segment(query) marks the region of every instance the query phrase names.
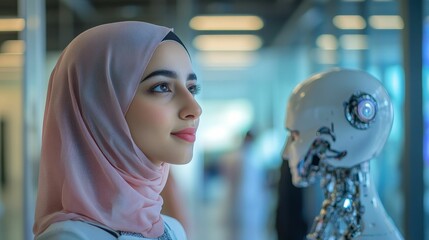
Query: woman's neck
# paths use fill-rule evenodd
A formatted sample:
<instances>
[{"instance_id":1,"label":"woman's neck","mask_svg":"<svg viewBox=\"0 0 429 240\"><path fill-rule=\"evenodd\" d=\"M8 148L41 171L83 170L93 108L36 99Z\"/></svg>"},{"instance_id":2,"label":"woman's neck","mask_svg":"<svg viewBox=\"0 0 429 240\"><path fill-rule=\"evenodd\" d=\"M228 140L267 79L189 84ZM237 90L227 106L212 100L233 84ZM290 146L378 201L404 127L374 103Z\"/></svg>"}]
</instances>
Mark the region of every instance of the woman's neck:
<instances>
[{"instance_id":1,"label":"woman's neck","mask_svg":"<svg viewBox=\"0 0 429 240\"><path fill-rule=\"evenodd\" d=\"M369 162L365 162L357 166L350 168L335 168L328 165L322 166L321 171L321 186L324 192L324 199L320 213L315 219L310 232L307 237L310 239L348 239L355 238L386 239L387 236L390 239L401 239L401 238L396 228L386 213L371 179L369 168Z\"/></svg>"}]
</instances>

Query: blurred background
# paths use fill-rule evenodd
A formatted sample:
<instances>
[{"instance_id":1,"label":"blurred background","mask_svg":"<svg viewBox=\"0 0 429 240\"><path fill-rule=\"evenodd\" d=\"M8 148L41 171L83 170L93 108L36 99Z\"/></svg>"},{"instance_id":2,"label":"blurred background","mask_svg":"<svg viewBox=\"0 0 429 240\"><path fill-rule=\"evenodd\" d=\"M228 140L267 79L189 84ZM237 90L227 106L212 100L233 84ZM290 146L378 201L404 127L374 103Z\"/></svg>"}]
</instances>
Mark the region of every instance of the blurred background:
<instances>
[{"instance_id":1,"label":"blurred background","mask_svg":"<svg viewBox=\"0 0 429 240\"><path fill-rule=\"evenodd\" d=\"M302 189L291 187L289 170L280 157L286 134L284 123L287 99L294 86L316 72L325 71L333 67L346 67L368 71L382 81L393 101L395 113L394 125L389 139L381 155L371 162L373 176L381 199L388 213L406 239L429 239L429 123L428 46L429 0L144 0L0 0L0 239L10 240L31 239L41 139L41 129L47 82L51 71L62 50L76 35L89 28L104 23L128 20L146 21L174 28L190 51L195 69L202 86L202 93L197 97L203 109L193 162L184 166L175 166L171 169L183 198L183 209L188 219L191 239L268 239L302 239L320 209L322 198L319 186Z\"/></svg>"}]
</instances>

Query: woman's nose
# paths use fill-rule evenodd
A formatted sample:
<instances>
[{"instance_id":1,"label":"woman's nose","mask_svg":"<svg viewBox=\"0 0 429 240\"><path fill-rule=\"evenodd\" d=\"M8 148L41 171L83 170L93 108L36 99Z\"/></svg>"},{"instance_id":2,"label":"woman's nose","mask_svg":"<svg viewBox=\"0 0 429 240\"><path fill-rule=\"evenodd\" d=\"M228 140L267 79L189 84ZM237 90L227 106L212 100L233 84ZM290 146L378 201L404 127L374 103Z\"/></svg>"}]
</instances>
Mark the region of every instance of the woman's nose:
<instances>
[{"instance_id":1,"label":"woman's nose","mask_svg":"<svg viewBox=\"0 0 429 240\"><path fill-rule=\"evenodd\" d=\"M180 118L185 120L189 120L198 119L202 113L202 109L201 107L195 99L193 95L191 94L189 94L185 96L185 103L179 114Z\"/></svg>"}]
</instances>

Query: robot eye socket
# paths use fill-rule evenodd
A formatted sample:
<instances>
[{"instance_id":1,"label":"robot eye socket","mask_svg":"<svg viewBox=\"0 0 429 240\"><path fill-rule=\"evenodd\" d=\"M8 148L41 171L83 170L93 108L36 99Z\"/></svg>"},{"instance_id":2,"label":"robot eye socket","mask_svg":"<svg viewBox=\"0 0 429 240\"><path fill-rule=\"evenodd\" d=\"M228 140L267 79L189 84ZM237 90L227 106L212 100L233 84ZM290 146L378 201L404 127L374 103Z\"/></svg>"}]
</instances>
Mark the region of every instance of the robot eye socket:
<instances>
[{"instance_id":1,"label":"robot eye socket","mask_svg":"<svg viewBox=\"0 0 429 240\"><path fill-rule=\"evenodd\" d=\"M371 123L374 121L377 111L377 104L374 98L370 95L366 93L360 92L354 94L350 97L349 101L344 103L345 109L345 115L348 122L355 128L363 130L369 128Z\"/></svg>"}]
</instances>

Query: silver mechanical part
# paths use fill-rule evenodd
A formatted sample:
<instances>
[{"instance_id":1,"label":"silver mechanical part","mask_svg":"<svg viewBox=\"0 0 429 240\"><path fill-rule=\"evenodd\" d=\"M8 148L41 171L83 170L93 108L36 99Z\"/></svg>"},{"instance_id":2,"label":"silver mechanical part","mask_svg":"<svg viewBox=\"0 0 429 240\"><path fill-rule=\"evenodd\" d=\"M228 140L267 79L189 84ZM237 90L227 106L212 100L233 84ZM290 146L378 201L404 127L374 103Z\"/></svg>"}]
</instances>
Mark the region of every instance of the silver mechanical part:
<instances>
[{"instance_id":1,"label":"silver mechanical part","mask_svg":"<svg viewBox=\"0 0 429 240\"><path fill-rule=\"evenodd\" d=\"M361 235L364 228L362 217L364 213L364 208L360 202L360 190L359 186L364 180L362 176L365 170L359 166L350 169L346 168L335 168L328 165L324 165L319 169L323 172L322 177L321 186L324 191L325 199L323 202L321 211L314 221L307 238L309 240L342 239L351 239Z\"/></svg>"},{"instance_id":2,"label":"silver mechanical part","mask_svg":"<svg viewBox=\"0 0 429 240\"><path fill-rule=\"evenodd\" d=\"M326 162L327 159L333 159L339 161L347 155L347 151L341 151L331 148L331 142L320 137L323 136L329 136L334 143L336 140L335 134L333 130L334 126L332 122L331 128L324 126L320 127L316 134L317 136L313 141L308 150L304 158L298 163L297 168L297 172L300 177L301 181L297 184L303 187L307 186L315 182L317 176L321 174L320 167L323 166L322 162Z\"/></svg>"},{"instance_id":3,"label":"silver mechanical part","mask_svg":"<svg viewBox=\"0 0 429 240\"><path fill-rule=\"evenodd\" d=\"M348 122L354 127L361 130L368 129L370 125L374 120L377 113L377 103L375 99L370 95L362 92L357 93L352 95L348 101L344 103L345 111L345 115Z\"/></svg>"}]
</instances>

